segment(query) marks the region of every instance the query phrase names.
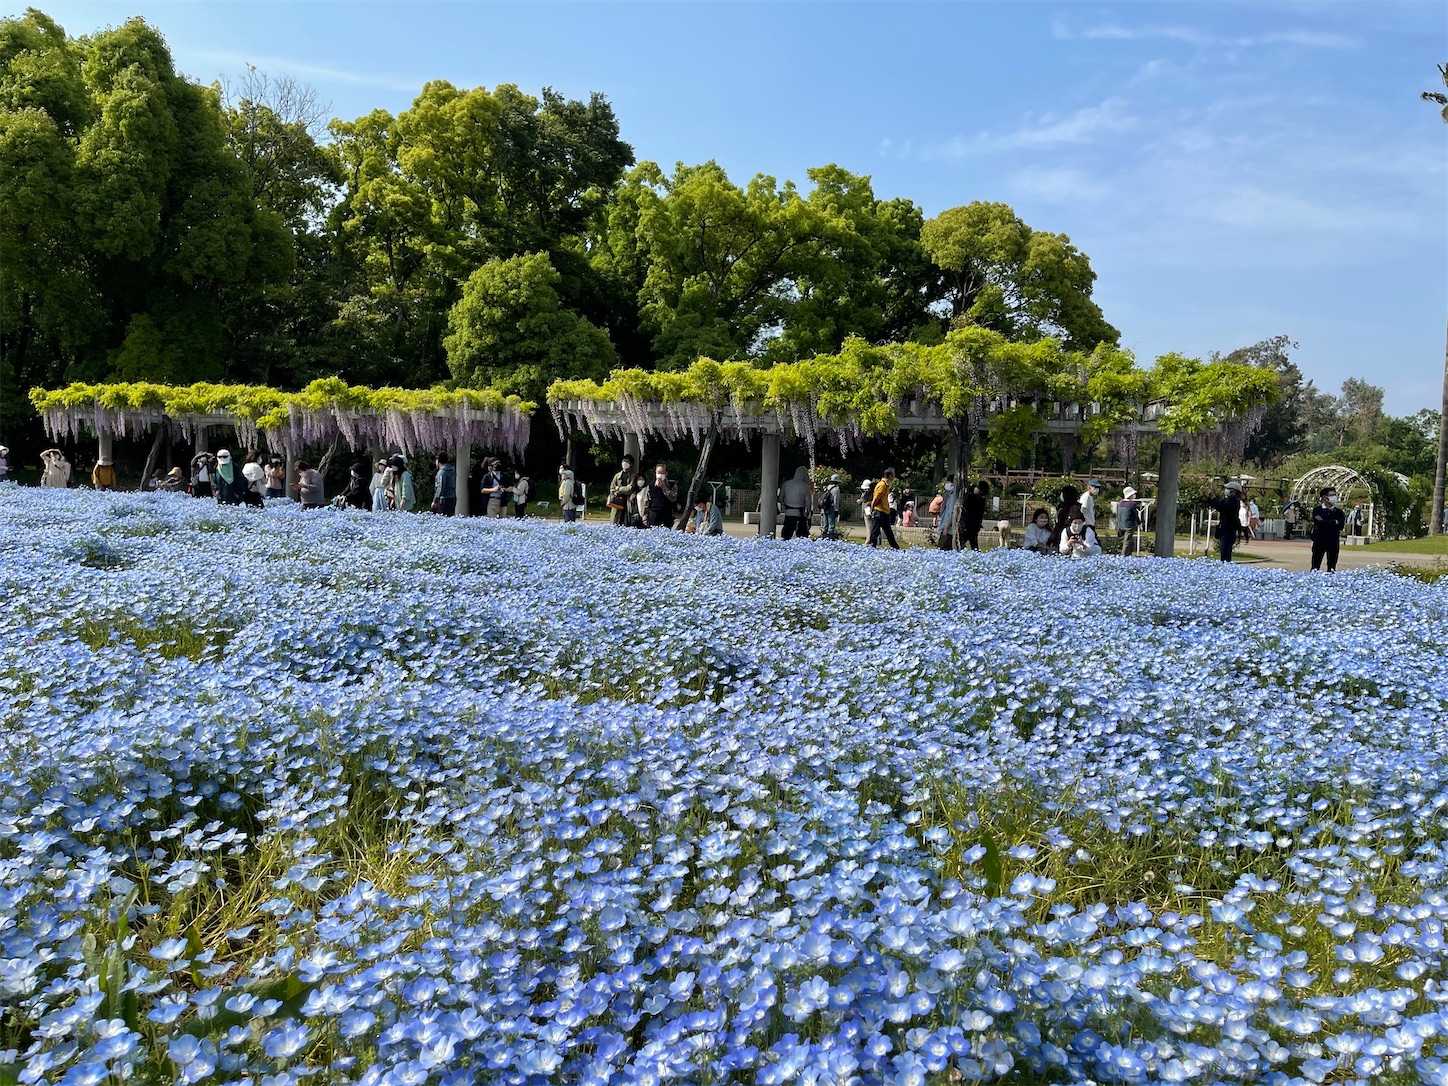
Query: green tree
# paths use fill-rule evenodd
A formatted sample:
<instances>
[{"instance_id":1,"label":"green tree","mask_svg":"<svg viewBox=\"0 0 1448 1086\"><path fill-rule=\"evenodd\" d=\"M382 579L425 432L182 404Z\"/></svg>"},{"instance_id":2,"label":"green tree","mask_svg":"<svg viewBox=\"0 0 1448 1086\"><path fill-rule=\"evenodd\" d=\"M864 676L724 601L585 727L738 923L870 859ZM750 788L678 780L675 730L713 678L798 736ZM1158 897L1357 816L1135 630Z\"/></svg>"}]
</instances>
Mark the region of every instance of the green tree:
<instances>
[{"instance_id":1,"label":"green tree","mask_svg":"<svg viewBox=\"0 0 1448 1086\"><path fill-rule=\"evenodd\" d=\"M450 333L445 341L449 366L456 380L470 387L492 386L541 403L552 381L576 377L602 379L618 360L606 332L563 307L557 291L561 278L544 252L511 258L491 260L471 274L449 316Z\"/></svg>"},{"instance_id":2,"label":"green tree","mask_svg":"<svg viewBox=\"0 0 1448 1086\"><path fill-rule=\"evenodd\" d=\"M659 365L675 369L685 367L702 356L727 359L748 357L760 348L766 335L776 334L787 307L781 288L801 273L820 234L819 213L800 197L792 182L779 186L772 177L758 175L743 189L733 184L719 165L711 161L697 167L678 166L673 176L666 179L653 163L642 164L630 177L626 200L637 207L637 242L646 266L639 294L644 325L652 332Z\"/></svg>"},{"instance_id":3,"label":"green tree","mask_svg":"<svg viewBox=\"0 0 1448 1086\"><path fill-rule=\"evenodd\" d=\"M1221 360L1270 370L1277 375L1279 396L1275 402L1266 407L1258 429L1248 440L1245 451L1246 459L1264 467L1278 464L1285 458L1304 451L1307 439L1306 399L1308 390L1301 371L1288 352L1299 348L1287 335L1278 335L1232 351ZM1216 361L1220 357L1214 354L1211 360Z\"/></svg>"},{"instance_id":4,"label":"green tree","mask_svg":"<svg viewBox=\"0 0 1448 1086\"><path fill-rule=\"evenodd\" d=\"M958 323L977 324L1018 340L1055 336L1070 348L1090 350L1100 343L1117 344L1120 333L1106 321L1091 295L1095 278L1087 257L1076 249L1066 235L1032 230L1004 203L976 202L948 210L923 224L921 239L926 253L942 273L951 318Z\"/></svg>"}]
</instances>

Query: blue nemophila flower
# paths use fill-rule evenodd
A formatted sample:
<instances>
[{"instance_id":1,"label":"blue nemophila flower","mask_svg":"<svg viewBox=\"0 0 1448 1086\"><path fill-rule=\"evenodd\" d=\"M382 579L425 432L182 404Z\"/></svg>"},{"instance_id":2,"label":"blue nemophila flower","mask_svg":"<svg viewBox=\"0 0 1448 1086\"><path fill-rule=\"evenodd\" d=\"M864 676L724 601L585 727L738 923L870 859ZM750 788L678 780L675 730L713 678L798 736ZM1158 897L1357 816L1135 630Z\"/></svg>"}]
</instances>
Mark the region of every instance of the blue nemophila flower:
<instances>
[{"instance_id":1,"label":"blue nemophila flower","mask_svg":"<svg viewBox=\"0 0 1448 1086\"><path fill-rule=\"evenodd\" d=\"M1047 564L1020 556L886 555L585 530L416 518L310 517L282 506L250 517L167 496L41 495L12 489L0 499L0 523L26 567L0 555L0 717L0 993L31 1028L25 1075L86 1078L105 1051L113 1074L170 1050L178 1075L290 1082L314 1074L301 1058L329 1034L369 1056L328 1056L327 1081L441 1081L461 1061L481 1081L754 1078L801 1081L1007 1075L1124 1081L1437 1073L1443 1040L1435 1007L1445 952L1445 639L1443 593L1371 572L1324 581L1179 563ZM112 1030L114 974L162 1038L155 1052ZM879 624L870 593L884 576L907 579L921 622ZM1106 865L1139 849L1152 858L1134 901L1080 890L1118 878ZM1281 615L1333 610L1344 587L1360 602L1360 622L1298 632ZM166 574L201 560L227 578L227 592ZM171 922L199 911L228 925L196 928L200 951ZM125 559L96 569L83 542ZM647 619L616 604L647 592Z\"/></svg>"}]
</instances>

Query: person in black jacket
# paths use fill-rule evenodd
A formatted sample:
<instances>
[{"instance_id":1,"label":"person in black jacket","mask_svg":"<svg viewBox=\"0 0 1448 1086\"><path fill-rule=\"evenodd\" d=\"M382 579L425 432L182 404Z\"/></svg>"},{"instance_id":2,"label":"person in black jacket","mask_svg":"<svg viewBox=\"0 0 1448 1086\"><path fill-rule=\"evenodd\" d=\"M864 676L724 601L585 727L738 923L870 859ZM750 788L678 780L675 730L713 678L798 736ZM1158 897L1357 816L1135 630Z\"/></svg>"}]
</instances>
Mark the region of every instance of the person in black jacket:
<instances>
[{"instance_id":1,"label":"person in black jacket","mask_svg":"<svg viewBox=\"0 0 1448 1086\"><path fill-rule=\"evenodd\" d=\"M960 530L961 542L975 552L980 550L979 537L986 511L987 494L990 488L989 482L982 479L971 485L963 498L960 521Z\"/></svg>"},{"instance_id":2,"label":"person in black jacket","mask_svg":"<svg viewBox=\"0 0 1448 1086\"><path fill-rule=\"evenodd\" d=\"M1345 512L1336 507L1337 495L1335 488L1328 487L1321 490L1319 504L1313 509L1311 517L1312 535L1311 570L1319 573L1325 556L1327 563L1327 572L1332 573L1336 571L1340 545L1340 537L1346 522Z\"/></svg>"},{"instance_id":3,"label":"person in black jacket","mask_svg":"<svg viewBox=\"0 0 1448 1086\"><path fill-rule=\"evenodd\" d=\"M1242 484L1234 480L1225 484L1225 495L1221 500L1215 499L1215 491L1209 491L1207 500L1209 505L1220 515L1217 530L1221 561L1231 562L1233 548L1239 535Z\"/></svg>"}]
</instances>

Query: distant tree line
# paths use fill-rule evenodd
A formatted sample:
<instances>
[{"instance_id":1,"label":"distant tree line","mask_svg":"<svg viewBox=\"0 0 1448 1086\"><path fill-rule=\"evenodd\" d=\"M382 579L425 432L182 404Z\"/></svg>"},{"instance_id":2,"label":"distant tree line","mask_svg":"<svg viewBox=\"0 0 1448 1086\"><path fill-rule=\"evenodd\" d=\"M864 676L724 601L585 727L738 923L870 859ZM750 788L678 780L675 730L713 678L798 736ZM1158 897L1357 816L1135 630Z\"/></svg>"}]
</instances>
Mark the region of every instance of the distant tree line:
<instances>
[{"instance_id":1,"label":"distant tree line","mask_svg":"<svg viewBox=\"0 0 1448 1086\"><path fill-rule=\"evenodd\" d=\"M407 111L333 120L308 86L251 69L233 85L202 86L178 75L163 35L142 20L75 38L37 10L0 22L0 431L33 424L24 391L78 380L227 381L297 389L324 375L372 386L489 385L542 402L547 385L559 377L602 377L615 366L681 370L702 356L770 364L839 350L845 340L937 342L953 327L975 324L1023 341L1050 336L1075 349L1119 340L1092 297L1095 272L1066 235L1031 229L1004 203L971 202L928 219L912 200L877 198L868 179L832 164L808 170L808 190L760 174L741 187L714 161L668 169L636 160L606 97L571 100L546 88L536 97L510 85L462 90L444 81L427 82ZM1333 398L1304 383L1283 336L1229 355L1277 370L1283 391L1251 453L1266 462L1325 447L1379 450L1382 461L1419 468L1421 421L1384 419L1381 390L1353 381Z\"/></svg>"}]
</instances>

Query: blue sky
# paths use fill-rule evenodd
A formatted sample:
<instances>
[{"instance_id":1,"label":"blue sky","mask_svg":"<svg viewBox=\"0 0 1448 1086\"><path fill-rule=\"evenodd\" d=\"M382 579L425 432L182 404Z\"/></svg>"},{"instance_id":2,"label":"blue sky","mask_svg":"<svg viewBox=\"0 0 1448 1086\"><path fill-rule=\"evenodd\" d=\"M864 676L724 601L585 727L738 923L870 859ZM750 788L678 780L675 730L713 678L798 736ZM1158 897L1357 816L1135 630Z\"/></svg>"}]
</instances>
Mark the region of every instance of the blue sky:
<instances>
[{"instance_id":1,"label":"blue sky","mask_svg":"<svg viewBox=\"0 0 1448 1086\"><path fill-rule=\"evenodd\" d=\"M807 167L832 162L873 177L877 195L911 197L930 214L977 199L1006 201L1033 227L1066 233L1093 260L1099 304L1143 363L1168 350L1204 356L1284 332L1302 344L1295 357L1308 377L1330 392L1354 375L1385 387L1387 410L1402 415L1439 404L1448 291L1448 128L1418 92L1442 85L1434 65L1448 60L1448 6L1440 1L1304 2L687 3L134 3L37 3L75 35L141 15L163 30L183 72L206 82L238 73L248 63L311 82L340 117L405 109L425 80L442 77L464 87L512 82L533 93L546 84L574 97L598 89L610 98L637 156L669 164L715 158L741 183L757 172L804 182ZM27 6L4 1L6 15Z\"/></svg>"}]
</instances>

